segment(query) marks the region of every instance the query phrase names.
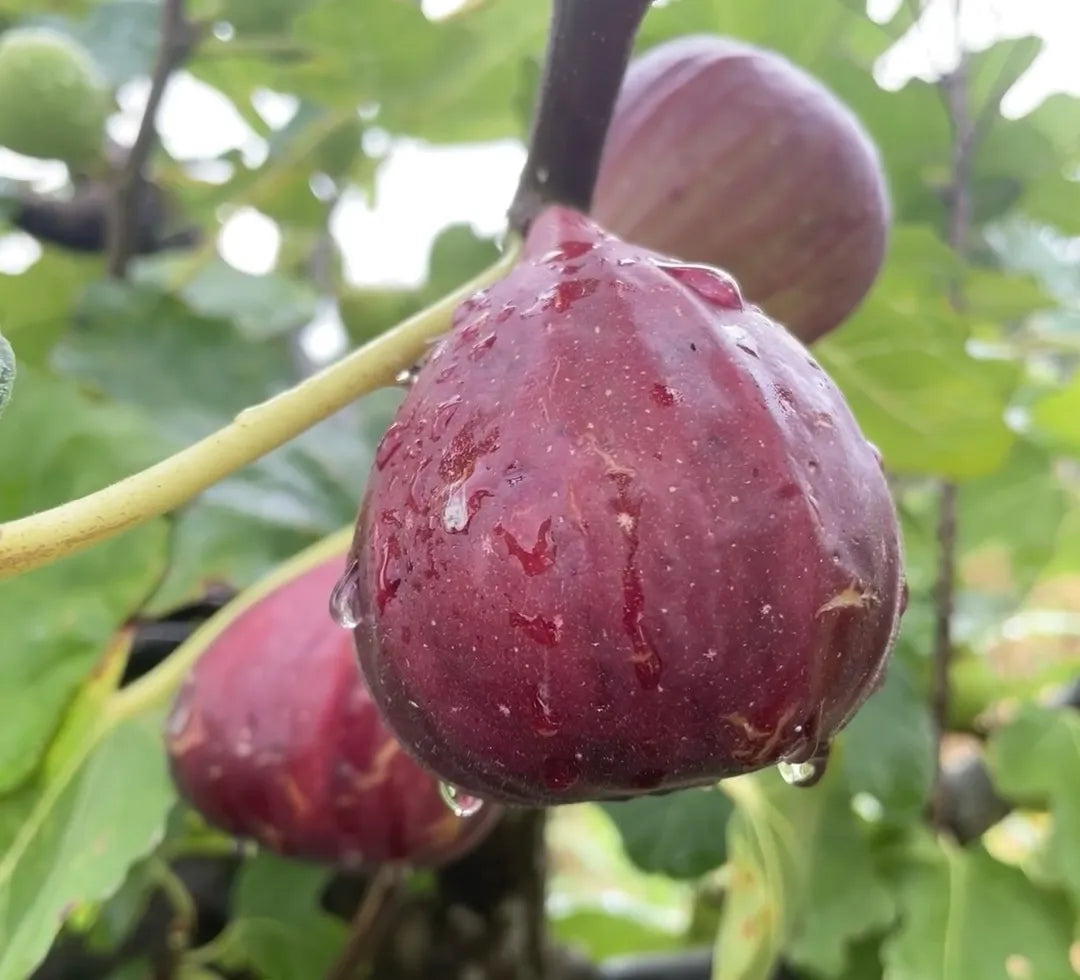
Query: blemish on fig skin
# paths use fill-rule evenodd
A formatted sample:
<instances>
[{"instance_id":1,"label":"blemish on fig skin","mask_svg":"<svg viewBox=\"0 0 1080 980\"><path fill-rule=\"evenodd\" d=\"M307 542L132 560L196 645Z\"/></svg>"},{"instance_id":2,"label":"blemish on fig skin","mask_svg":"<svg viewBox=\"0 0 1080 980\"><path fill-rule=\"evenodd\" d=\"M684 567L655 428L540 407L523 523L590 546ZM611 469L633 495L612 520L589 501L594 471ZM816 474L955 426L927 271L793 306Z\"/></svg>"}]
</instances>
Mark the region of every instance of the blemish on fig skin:
<instances>
[{"instance_id":1,"label":"blemish on fig skin","mask_svg":"<svg viewBox=\"0 0 1080 980\"><path fill-rule=\"evenodd\" d=\"M676 389L672 388L667 385L658 382L651 388L651 395L654 402L662 407L671 407L681 400L681 395Z\"/></svg>"},{"instance_id":2,"label":"blemish on fig skin","mask_svg":"<svg viewBox=\"0 0 1080 980\"><path fill-rule=\"evenodd\" d=\"M556 647L560 641L562 633L562 619L558 616L548 619L541 615L527 616L515 610L510 612L509 617L510 625L520 628L534 641L546 647Z\"/></svg>"},{"instance_id":3,"label":"blemish on fig skin","mask_svg":"<svg viewBox=\"0 0 1080 980\"><path fill-rule=\"evenodd\" d=\"M818 618L827 612L845 609L860 609L869 607L877 602L878 598L874 593L861 589L857 584L853 584L840 592L824 603L815 614Z\"/></svg>"},{"instance_id":4,"label":"blemish on fig skin","mask_svg":"<svg viewBox=\"0 0 1080 980\"><path fill-rule=\"evenodd\" d=\"M639 524L641 513L640 501L630 499L631 476L624 473L611 473L607 476L616 483L617 497L610 503L616 514L616 520L628 540L627 555L622 575L623 605L622 617L624 630L630 638L633 651L630 660L634 667L639 683L644 690L655 690L660 684L662 665L659 655L646 635L643 624L645 598L640 571L636 565L637 553L640 545Z\"/></svg>"},{"instance_id":5,"label":"blemish on fig skin","mask_svg":"<svg viewBox=\"0 0 1080 980\"><path fill-rule=\"evenodd\" d=\"M494 533L504 538L510 555L519 561L526 575L531 577L538 575L554 565L557 557L557 548L550 535L552 519L547 517L541 524L537 532L536 541L532 550L526 550L512 534L500 523L495 526Z\"/></svg>"}]
</instances>

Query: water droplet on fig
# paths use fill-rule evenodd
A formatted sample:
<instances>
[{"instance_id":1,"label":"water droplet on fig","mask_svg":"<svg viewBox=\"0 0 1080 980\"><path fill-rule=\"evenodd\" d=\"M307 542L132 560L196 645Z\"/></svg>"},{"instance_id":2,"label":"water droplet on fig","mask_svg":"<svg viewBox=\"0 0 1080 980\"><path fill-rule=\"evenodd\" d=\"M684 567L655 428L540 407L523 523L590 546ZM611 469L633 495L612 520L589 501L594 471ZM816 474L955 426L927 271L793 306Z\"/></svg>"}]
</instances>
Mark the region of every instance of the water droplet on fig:
<instances>
[{"instance_id":1,"label":"water droplet on fig","mask_svg":"<svg viewBox=\"0 0 1080 980\"><path fill-rule=\"evenodd\" d=\"M395 421L388 428L383 435L376 450L375 461L376 466L379 471L383 470L400 448L405 438L405 426L400 422Z\"/></svg>"},{"instance_id":2,"label":"water droplet on fig","mask_svg":"<svg viewBox=\"0 0 1080 980\"><path fill-rule=\"evenodd\" d=\"M440 781L439 788L441 797L448 809L458 817L466 818L476 815L485 805L485 800L472 795L448 782Z\"/></svg>"},{"instance_id":3,"label":"water droplet on fig","mask_svg":"<svg viewBox=\"0 0 1080 980\"><path fill-rule=\"evenodd\" d=\"M807 788L816 785L824 776L828 763L830 751L827 744L817 750L812 757L804 761L781 761L777 768L784 781L790 785L802 788Z\"/></svg>"},{"instance_id":4,"label":"water droplet on fig","mask_svg":"<svg viewBox=\"0 0 1080 980\"><path fill-rule=\"evenodd\" d=\"M731 276L717 269L703 265L656 263L659 268L713 305L723 309L740 310L744 308L743 298L736 282Z\"/></svg>"},{"instance_id":5,"label":"water droplet on fig","mask_svg":"<svg viewBox=\"0 0 1080 980\"><path fill-rule=\"evenodd\" d=\"M801 763L780 762L777 769L784 781L790 785L802 787L812 785L818 778L817 768L813 761Z\"/></svg>"},{"instance_id":6,"label":"water droplet on fig","mask_svg":"<svg viewBox=\"0 0 1080 980\"><path fill-rule=\"evenodd\" d=\"M576 783L580 777L580 766L576 760L566 757L549 757L542 763L542 777L547 787L553 791L559 791L567 789Z\"/></svg>"},{"instance_id":7,"label":"water droplet on fig","mask_svg":"<svg viewBox=\"0 0 1080 980\"><path fill-rule=\"evenodd\" d=\"M874 456L880 468L884 471L885 469L885 463L883 454L879 448L873 443L868 441L867 445Z\"/></svg>"},{"instance_id":8,"label":"water droplet on fig","mask_svg":"<svg viewBox=\"0 0 1080 980\"><path fill-rule=\"evenodd\" d=\"M361 623L363 617L358 613L360 569L359 561L354 559L349 564L345 571L332 590L329 602L330 615L339 626L345 629L353 629Z\"/></svg>"},{"instance_id":9,"label":"water droplet on fig","mask_svg":"<svg viewBox=\"0 0 1080 980\"><path fill-rule=\"evenodd\" d=\"M741 351L754 357L759 359L760 355L757 345L749 333L743 328L735 325L725 324L723 328L730 338Z\"/></svg>"},{"instance_id":10,"label":"water droplet on fig","mask_svg":"<svg viewBox=\"0 0 1080 980\"><path fill-rule=\"evenodd\" d=\"M418 364L399 372L395 377L395 384L400 387L407 389L411 388L416 381L420 373Z\"/></svg>"}]
</instances>

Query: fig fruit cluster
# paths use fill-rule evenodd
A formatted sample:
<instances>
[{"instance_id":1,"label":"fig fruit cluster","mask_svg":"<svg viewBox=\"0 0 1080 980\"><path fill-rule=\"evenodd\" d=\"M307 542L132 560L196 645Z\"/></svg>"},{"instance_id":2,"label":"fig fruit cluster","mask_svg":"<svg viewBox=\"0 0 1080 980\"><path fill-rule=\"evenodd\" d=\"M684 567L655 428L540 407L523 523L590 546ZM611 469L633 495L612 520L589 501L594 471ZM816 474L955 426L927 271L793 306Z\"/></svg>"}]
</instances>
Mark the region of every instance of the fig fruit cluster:
<instances>
[{"instance_id":1,"label":"fig fruit cluster","mask_svg":"<svg viewBox=\"0 0 1080 980\"><path fill-rule=\"evenodd\" d=\"M818 756L880 682L906 599L898 527L879 454L865 439L840 392L800 341L744 299L733 277L712 267L686 263L616 238L580 213L555 205L541 214L531 227L522 260L505 278L459 306L451 332L431 351L381 442L358 518L347 581L354 599L355 641L365 678L389 728L423 764L471 794L514 805L622 798L703 784L782 762L803 763Z\"/></svg>"},{"instance_id":2,"label":"fig fruit cluster","mask_svg":"<svg viewBox=\"0 0 1080 980\"><path fill-rule=\"evenodd\" d=\"M884 259L891 209L878 152L855 114L821 83L779 54L727 38L695 34L657 45L629 65L605 145L592 211L603 226L625 238L681 259L720 266L735 276L749 298L808 344L837 327L851 314L872 285Z\"/></svg>"},{"instance_id":3,"label":"fig fruit cluster","mask_svg":"<svg viewBox=\"0 0 1080 980\"><path fill-rule=\"evenodd\" d=\"M108 92L103 77L88 52L72 38L51 29L21 28L7 31L0 38L0 145L27 156L60 160L75 166L92 165L101 158L105 123L109 108Z\"/></svg>"},{"instance_id":4,"label":"fig fruit cluster","mask_svg":"<svg viewBox=\"0 0 1080 980\"><path fill-rule=\"evenodd\" d=\"M444 800L437 777L421 768L387 731L360 676L350 636L329 617L325 596L346 567L342 548L267 592L224 622L212 635L176 700L168 721L166 742L174 780L182 795L213 825L287 856L348 866L401 862L419 866L438 865L462 854L486 837L500 813L498 806L484 805L468 816L457 816Z\"/></svg>"}]
</instances>

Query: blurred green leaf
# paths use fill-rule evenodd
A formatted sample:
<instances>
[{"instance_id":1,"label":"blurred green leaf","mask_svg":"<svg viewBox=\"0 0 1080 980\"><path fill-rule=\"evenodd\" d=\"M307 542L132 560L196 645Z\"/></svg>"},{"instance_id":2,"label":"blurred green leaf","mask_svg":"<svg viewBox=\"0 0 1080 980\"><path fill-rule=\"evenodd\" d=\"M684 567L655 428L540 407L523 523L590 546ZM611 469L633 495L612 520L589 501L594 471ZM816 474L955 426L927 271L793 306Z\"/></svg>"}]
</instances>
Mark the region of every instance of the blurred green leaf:
<instances>
[{"instance_id":1,"label":"blurred green leaf","mask_svg":"<svg viewBox=\"0 0 1080 980\"><path fill-rule=\"evenodd\" d=\"M1008 798L1024 803L1049 807L1053 818L1053 829L1045 847L1046 865L1054 879L1068 886L1075 900L1080 904L1080 719L1074 709L1050 709L1027 704L1011 722L994 733L989 744L988 759L996 786Z\"/></svg>"},{"instance_id":2,"label":"blurred green leaf","mask_svg":"<svg viewBox=\"0 0 1080 980\"><path fill-rule=\"evenodd\" d=\"M729 797L717 789L701 788L657 796L645 796L623 802L604 804L603 809L619 829L628 856L645 872L664 874L677 878L695 878L719 867L724 863L726 854L726 825L734 807Z\"/></svg>"},{"instance_id":3,"label":"blurred green leaf","mask_svg":"<svg viewBox=\"0 0 1080 980\"><path fill-rule=\"evenodd\" d=\"M881 804L884 817L893 821L907 821L919 818L928 797L933 773L933 741L931 720L924 696L915 686L905 661L895 656L889 667L884 684L857 713L840 737L843 747L842 760L848 786L852 793L867 793Z\"/></svg>"},{"instance_id":4,"label":"blurred green leaf","mask_svg":"<svg viewBox=\"0 0 1080 980\"><path fill-rule=\"evenodd\" d=\"M158 843L175 796L167 770L161 735L162 717L159 712L120 721L106 714L107 701L119 677L127 651L126 643L116 643L76 699L40 773L20 790L0 800L0 980L24 980L44 957L66 918L77 904L105 899L122 884L129 867Z\"/></svg>"},{"instance_id":5,"label":"blurred green leaf","mask_svg":"<svg viewBox=\"0 0 1080 980\"><path fill-rule=\"evenodd\" d=\"M973 358L965 347L971 331L963 318L951 310L947 293L948 255L930 232L921 228L903 228L896 231L888 264L873 293L845 326L816 346L815 353L843 391L868 438L880 447L890 468L907 473L935 473L962 481L994 471L1004 461L1015 438L1003 419L1008 400L1019 378L1016 365Z\"/></svg>"},{"instance_id":6,"label":"blurred green leaf","mask_svg":"<svg viewBox=\"0 0 1080 980\"><path fill-rule=\"evenodd\" d=\"M883 959L889 980L951 980L955 978L998 977L1066 978L1071 974L1068 957L1074 918L1066 903L1056 895L1037 889L1019 870L1000 864L978 847L966 851L947 845L926 846L906 864L898 892L901 919L899 928L884 942Z\"/></svg>"},{"instance_id":7,"label":"blurred green leaf","mask_svg":"<svg viewBox=\"0 0 1080 980\"><path fill-rule=\"evenodd\" d=\"M1009 569L1018 592L1026 591L1053 554L1066 503L1065 491L1054 475L1052 458L1044 450L1023 439L1017 442L1005 464L996 472L965 484L960 490L959 507L963 517L959 533L962 552L993 545L1003 549L1009 560Z\"/></svg>"},{"instance_id":8,"label":"blurred green leaf","mask_svg":"<svg viewBox=\"0 0 1080 980\"><path fill-rule=\"evenodd\" d=\"M1065 387L1042 398L1032 408L1032 420L1038 432L1046 436L1052 445L1073 454L1080 454L1080 372Z\"/></svg>"},{"instance_id":9,"label":"blurred green leaf","mask_svg":"<svg viewBox=\"0 0 1080 980\"><path fill-rule=\"evenodd\" d=\"M161 455L199 439L232 419L240 410L274 395L293 383L293 367L287 344L281 337L254 344L230 321L199 316L177 300L146 288L100 283L91 292L83 314L84 329L57 349L57 365L117 400L137 408L151 420L162 441ZM403 393L389 389L369 395L246 469L209 489L178 518L185 533L177 539L169 570L150 609L160 611L198 596L211 581L241 587L301 547L354 520L375 444L388 424Z\"/></svg>"},{"instance_id":10,"label":"blurred green leaf","mask_svg":"<svg viewBox=\"0 0 1080 980\"><path fill-rule=\"evenodd\" d=\"M305 980L324 975L334 962L347 934L347 924L321 910L320 895L330 876L330 870L267 855L260 855L245 863L236 879L232 901L233 917L223 935L214 940L215 949L220 948L215 961L229 970L252 969L267 980Z\"/></svg>"},{"instance_id":11,"label":"blurred green leaf","mask_svg":"<svg viewBox=\"0 0 1080 980\"><path fill-rule=\"evenodd\" d=\"M656 874L645 873L626 856L618 830L599 804L584 804L557 808L549 814L546 833L549 870L547 908L552 930L561 940L573 944L595 958L674 948L684 939L690 926L694 892L690 885Z\"/></svg>"},{"instance_id":12,"label":"blurred green leaf","mask_svg":"<svg viewBox=\"0 0 1080 980\"><path fill-rule=\"evenodd\" d=\"M19 275L0 274L0 294L3 298L3 328L21 363L39 365L45 363L54 344L69 327L73 306L85 285L102 272L100 263L82 256L73 257L54 249L46 249L40 259Z\"/></svg>"},{"instance_id":13,"label":"blurred green leaf","mask_svg":"<svg viewBox=\"0 0 1080 980\"><path fill-rule=\"evenodd\" d=\"M179 296L192 312L203 318L231 320L245 339L262 340L291 332L307 324L314 317L318 302L318 292L307 283L275 274L257 275L241 272L221 260L214 260L201 268L196 276L180 289ZM135 280L159 288L166 287L171 272L182 259L161 258L139 264Z\"/></svg>"},{"instance_id":14,"label":"blurred green leaf","mask_svg":"<svg viewBox=\"0 0 1080 980\"><path fill-rule=\"evenodd\" d=\"M736 812L729 824L728 889L716 944L715 980L770 980L781 954L801 966L829 976L844 970L849 942L889 925L894 915L894 902L875 868L866 833L855 818L841 770L842 759L835 758L821 783L812 788L788 787L774 771L727 781L723 786L736 802Z\"/></svg>"},{"instance_id":15,"label":"blurred green leaf","mask_svg":"<svg viewBox=\"0 0 1080 980\"><path fill-rule=\"evenodd\" d=\"M0 793L12 789L33 772L71 697L118 627L150 595L166 561L166 524L159 520L52 564L4 582L0 590L0 621L4 627L0 646L0 713L6 719L0 738ZM97 489L153 460L151 433L132 412L91 400L71 387L32 370L22 370L18 394L0 426L0 520L20 517Z\"/></svg>"}]
</instances>

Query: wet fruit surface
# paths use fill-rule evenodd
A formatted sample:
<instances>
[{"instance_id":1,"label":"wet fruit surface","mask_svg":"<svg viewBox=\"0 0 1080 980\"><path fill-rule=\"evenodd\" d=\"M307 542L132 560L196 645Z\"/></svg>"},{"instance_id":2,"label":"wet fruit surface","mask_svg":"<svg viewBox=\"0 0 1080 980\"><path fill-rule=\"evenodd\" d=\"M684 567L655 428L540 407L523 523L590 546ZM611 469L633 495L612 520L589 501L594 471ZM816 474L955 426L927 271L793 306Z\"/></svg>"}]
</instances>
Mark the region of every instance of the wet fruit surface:
<instances>
[{"instance_id":1,"label":"wet fruit surface","mask_svg":"<svg viewBox=\"0 0 1080 980\"><path fill-rule=\"evenodd\" d=\"M729 270L741 284L747 297L807 343L835 328L853 311L872 284L883 261L890 216L884 176L876 148L853 113L821 83L778 54L727 38L698 34L660 43L630 64L607 138L592 211L599 222L624 238L687 260L711 263Z\"/></svg>"},{"instance_id":2,"label":"wet fruit surface","mask_svg":"<svg viewBox=\"0 0 1080 980\"><path fill-rule=\"evenodd\" d=\"M403 861L419 864L440 864L478 843L491 827L500 809L487 804L466 818L458 817L443 799L438 780L415 763L385 728L359 675L350 634L331 619L325 598L347 567L341 554L312 567L242 612L208 645L174 704L168 725L167 744L175 780L183 795L213 824L287 855L350 865Z\"/></svg>"},{"instance_id":3,"label":"wet fruit surface","mask_svg":"<svg viewBox=\"0 0 1080 980\"><path fill-rule=\"evenodd\" d=\"M362 668L388 723L417 756L455 786L490 799L529 803L616 798L698 784L784 761L797 764L818 757L880 679L901 612L902 568L893 506L878 458L859 430L839 392L799 342L743 301L731 277L708 268L683 266L611 237L573 211L552 207L535 222L522 263L504 280L460 306L453 331L434 349L381 443L359 519L347 589Z\"/></svg>"}]
</instances>

